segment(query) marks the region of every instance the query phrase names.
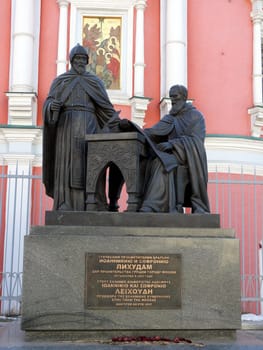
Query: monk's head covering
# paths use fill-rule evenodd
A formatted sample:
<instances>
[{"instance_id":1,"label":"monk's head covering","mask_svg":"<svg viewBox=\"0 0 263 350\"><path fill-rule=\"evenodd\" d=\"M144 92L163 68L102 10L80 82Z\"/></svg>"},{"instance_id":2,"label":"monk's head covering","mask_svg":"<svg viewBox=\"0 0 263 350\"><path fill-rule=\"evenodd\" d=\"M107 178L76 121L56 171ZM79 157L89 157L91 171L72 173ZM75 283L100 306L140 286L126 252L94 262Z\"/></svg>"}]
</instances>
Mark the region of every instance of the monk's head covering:
<instances>
[{"instance_id":1,"label":"monk's head covering","mask_svg":"<svg viewBox=\"0 0 263 350\"><path fill-rule=\"evenodd\" d=\"M188 91L186 87L182 85L175 85L170 88L170 92L174 90L175 90L186 100L188 96Z\"/></svg>"},{"instance_id":2,"label":"monk's head covering","mask_svg":"<svg viewBox=\"0 0 263 350\"><path fill-rule=\"evenodd\" d=\"M78 43L77 45L72 48L69 55L70 61L71 64L73 60L76 55L79 55L86 56L87 60L87 62L88 64L89 56L86 49Z\"/></svg>"}]
</instances>

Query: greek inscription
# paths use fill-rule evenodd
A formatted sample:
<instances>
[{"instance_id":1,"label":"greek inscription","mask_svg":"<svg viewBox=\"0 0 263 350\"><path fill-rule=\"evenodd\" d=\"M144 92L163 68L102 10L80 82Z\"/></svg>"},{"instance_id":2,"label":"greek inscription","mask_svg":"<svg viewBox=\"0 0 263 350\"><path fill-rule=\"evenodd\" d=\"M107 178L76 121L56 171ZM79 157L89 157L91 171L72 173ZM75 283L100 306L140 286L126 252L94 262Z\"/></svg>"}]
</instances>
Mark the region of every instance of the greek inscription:
<instances>
[{"instance_id":1,"label":"greek inscription","mask_svg":"<svg viewBox=\"0 0 263 350\"><path fill-rule=\"evenodd\" d=\"M109 308L113 309L140 308L150 309L179 308L181 304L181 256L177 254L164 255L158 254L147 255L129 254L118 255L116 254L96 254L86 253L85 308Z\"/></svg>"}]
</instances>

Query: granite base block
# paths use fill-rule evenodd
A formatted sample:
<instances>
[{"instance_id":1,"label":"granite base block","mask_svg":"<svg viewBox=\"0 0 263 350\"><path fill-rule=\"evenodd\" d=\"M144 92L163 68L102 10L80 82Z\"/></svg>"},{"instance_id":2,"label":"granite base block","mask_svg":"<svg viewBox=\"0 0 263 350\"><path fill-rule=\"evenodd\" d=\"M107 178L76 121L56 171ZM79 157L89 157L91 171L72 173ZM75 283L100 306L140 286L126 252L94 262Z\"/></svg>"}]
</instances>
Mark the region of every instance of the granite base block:
<instances>
[{"instance_id":1,"label":"granite base block","mask_svg":"<svg viewBox=\"0 0 263 350\"><path fill-rule=\"evenodd\" d=\"M28 331L69 331L102 332L116 334L127 334L140 335L145 332L159 334L172 331L209 330L233 331L240 328L240 282L239 259L239 241L235 238L233 230L214 228L133 227L115 226L89 226L47 225L32 227L30 234L25 238L22 310L22 329ZM179 307L169 307L164 308L132 307L97 307L89 308L85 305L87 265L85 261L87 254L122 255L143 255L147 256L166 255L177 255L181 256L180 297L181 303Z\"/></svg>"},{"instance_id":2,"label":"granite base block","mask_svg":"<svg viewBox=\"0 0 263 350\"><path fill-rule=\"evenodd\" d=\"M207 215L201 214L181 214L159 213L147 213L125 212L120 213L96 211L92 212L78 211L47 211L45 217L45 225L55 225L94 226L105 226L144 227L159 227L202 228L220 228L220 214L211 214Z\"/></svg>"}]
</instances>

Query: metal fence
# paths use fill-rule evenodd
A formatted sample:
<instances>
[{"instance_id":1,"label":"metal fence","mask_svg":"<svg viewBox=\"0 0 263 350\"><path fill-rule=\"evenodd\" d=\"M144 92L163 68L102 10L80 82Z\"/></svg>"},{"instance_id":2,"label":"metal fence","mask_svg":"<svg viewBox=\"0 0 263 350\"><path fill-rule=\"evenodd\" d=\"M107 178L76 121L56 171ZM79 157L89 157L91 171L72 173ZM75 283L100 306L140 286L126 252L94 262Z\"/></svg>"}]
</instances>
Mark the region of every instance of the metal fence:
<instances>
[{"instance_id":1,"label":"metal fence","mask_svg":"<svg viewBox=\"0 0 263 350\"><path fill-rule=\"evenodd\" d=\"M226 228L234 228L236 235L240 240L240 277L241 289L242 311L258 314L263 313L263 266L262 253L263 231L263 178L262 171L256 165L249 169L243 165L238 165L238 169L232 167L234 166L210 164L208 190L212 213L220 213L221 227ZM16 164L11 169L2 166L0 176L0 291L1 315L20 315L21 307L22 280L23 274L23 244L24 236L29 234L30 225L44 225L44 210L50 210L52 204L49 198L45 196L41 178L40 168L37 173L32 173L32 166L21 170Z\"/></svg>"},{"instance_id":2,"label":"metal fence","mask_svg":"<svg viewBox=\"0 0 263 350\"><path fill-rule=\"evenodd\" d=\"M40 225L44 225L44 214L46 209L50 209L50 200L45 196L41 176L32 174L32 168L29 164L24 167L19 167L17 163L7 168L2 166L0 177L0 303L1 309L0 314L9 316L20 314L21 308L22 279L23 273L23 256L24 236L29 234L31 224Z\"/></svg>"},{"instance_id":3,"label":"metal fence","mask_svg":"<svg viewBox=\"0 0 263 350\"><path fill-rule=\"evenodd\" d=\"M241 299L242 303L241 308L243 313L263 314L263 260L262 253L263 231L263 178L262 167L247 165L234 164L230 165L214 165L214 171L209 173L209 197L212 208L212 212L220 214L222 228L234 228L237 237L240 241L240 257Z\"/></svg>"}]
</instances>

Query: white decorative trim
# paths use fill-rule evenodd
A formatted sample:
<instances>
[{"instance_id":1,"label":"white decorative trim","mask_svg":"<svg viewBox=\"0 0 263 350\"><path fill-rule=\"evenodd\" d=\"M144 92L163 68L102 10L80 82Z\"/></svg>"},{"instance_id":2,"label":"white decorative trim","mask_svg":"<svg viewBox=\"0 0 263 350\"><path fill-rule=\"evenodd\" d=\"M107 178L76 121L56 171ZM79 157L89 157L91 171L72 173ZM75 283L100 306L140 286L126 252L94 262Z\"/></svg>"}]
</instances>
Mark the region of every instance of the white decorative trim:
<instances>
[{"instance_id":1,"label":"white decorative trim","mask_svg":"<svg viewBox=\"0 0 263 350\"><path fill-rule=\"evenodd\" d=\"M41 133L42 133L42 129L38 128L30 129L32 128L22 128L24 129L18 128L1 128L0 131L4 136L5 140L8 142L18 142L16 143L23 142L29 142L31 143L38 138Z\"/></svg>"},{"instance_id":2,"label":"white decorative trim","mask_svg":"<svg viewBox=\"0 0 263 350\"><path fill-rule=\"evenodd\" d=\"M114 0L114 2L111 0L97 1L99 0L69 0L69 1L72 5L76 7L85 8L108 9L112 10L113 6L115 8L120 8L125 9L133 5L134 1L135 0Z\"/></svg>"},{"instance_id":3,"label":"white decorative trim","mask_svg":"<svg viewBox=\"0 0 263 350\"><path fill-rule=\"evenodd\" d=\"M147 110L148 104L150 103L151 99L146 97L134 96L130 99L130 100L132 108L132 113L131 120L142 128L144 126L145 122L144 123L145 114Z\"/></svg>"},{"instance_id":4,"label":"white decorative trim","mask_svg":"<svg viewBox=\"0 0 263 350\"><path fill-rule=\"evenodd\" d=\"M145 8L147 4L147 0L134 0L134 5L136 6L137 10L138 8L145 9Z\"/></svg>"},{"instance_id":5,"label":"white decorative trim","mask_svg":"<svg viewBox=\"0 0 263 350\"><path fill-rule=\"evenodd\" d=\"M259 139L250 139L235 137L218 137L208 136L205 140L205 144L207 155L208 162L210 171L216 167L220 167L226 170L223 172L229 172L229 165L231 165L230 172L239 173L240 166L242 165L247 173L252 174L252 170L256 166L258 170L257 174L262 176L263 162L263 140Z\"/></svg>"},{"instance_id":6,"label":"white decorative trim","mask_svg":"<svg viewBox=\"0 0 263 350\"><path fill-rule=\"evenodd\" d=\"M27 155L23 154L19 155L9 154L4 154L3 157L6 165L11 166L11 165L15 165L19 164L21 166L26 166L30 164L30 166L35 156L33 155Z\"/></svg>"},{"instance_id":7,"label":"white decorative trim","mask_svg":"<svg viewBox=\"0 0 263 350\"><path fill-rule=\"evenodd\" d=\"M254 107L249 109L248 112L251 116L251 135L255 137L259 137L263 136L263 106L256 106Z\"/></svg>"},{"instance_id":8,"label":"white decorative trim","mask_svg":"<svg viewBox=\"0 0 263 350\"><path fill-rule=\"evenodd\" d=\"M60 7L63 6L68 6L70 1L68 0L57 0L57 4L58 3Z\"/></svg>"},{"instance_id":9,"label":"white decorative trim","mask_svg":"<svg viewBox=\"0 0 263 350\"><path fill-rule=\"evenodd\" d=\"M67 37L68 29L67 31L68 21L68 9L69 1L65 0L57 0L57 2L59 6L60 13L59 14L59 24L58 41L57 62L56 60L57 66L57 75L59 75L65 72L67 67Z\"/></svg>"},{"instance_id":10,"label":"white decorative trim","mask_svg":"<svg viewBox=\"0 0 263 350\"><path fill-rule=\"evenodd\" d=\"M37 98L36 93L22 92L7 92L6 95L8 98L8 116L9 124L14 125L36 125Z\"/></svg>"},{"instance_id":11,"label":"white decorative trim","mask_svg":"<svg viewBox=\"0 0 263 350\"><path fill-rule=\"evenodd\" d=\"M257 152L262 155L262 165L263 163L263 140L259 139L246 138L240 137L218 136L209 136L209 134L206 138L205 143L206 147L210 148L211 149L217 149L222 151L227 150L250 151Z\"/></svg>"},{"instance_id":12,"label":"white decorative trim","mask_svg":"<svg viewBox=\"0 0 263 350\"><path fill-rule=\"evenodd\" d=\"M42 153L42 129L36 128L22 128L9 127L5 128L0 128L0 153L5 155L5 159L10 157L18 160L24 157L33 157Z\"/></svg>"}]
</instances>

